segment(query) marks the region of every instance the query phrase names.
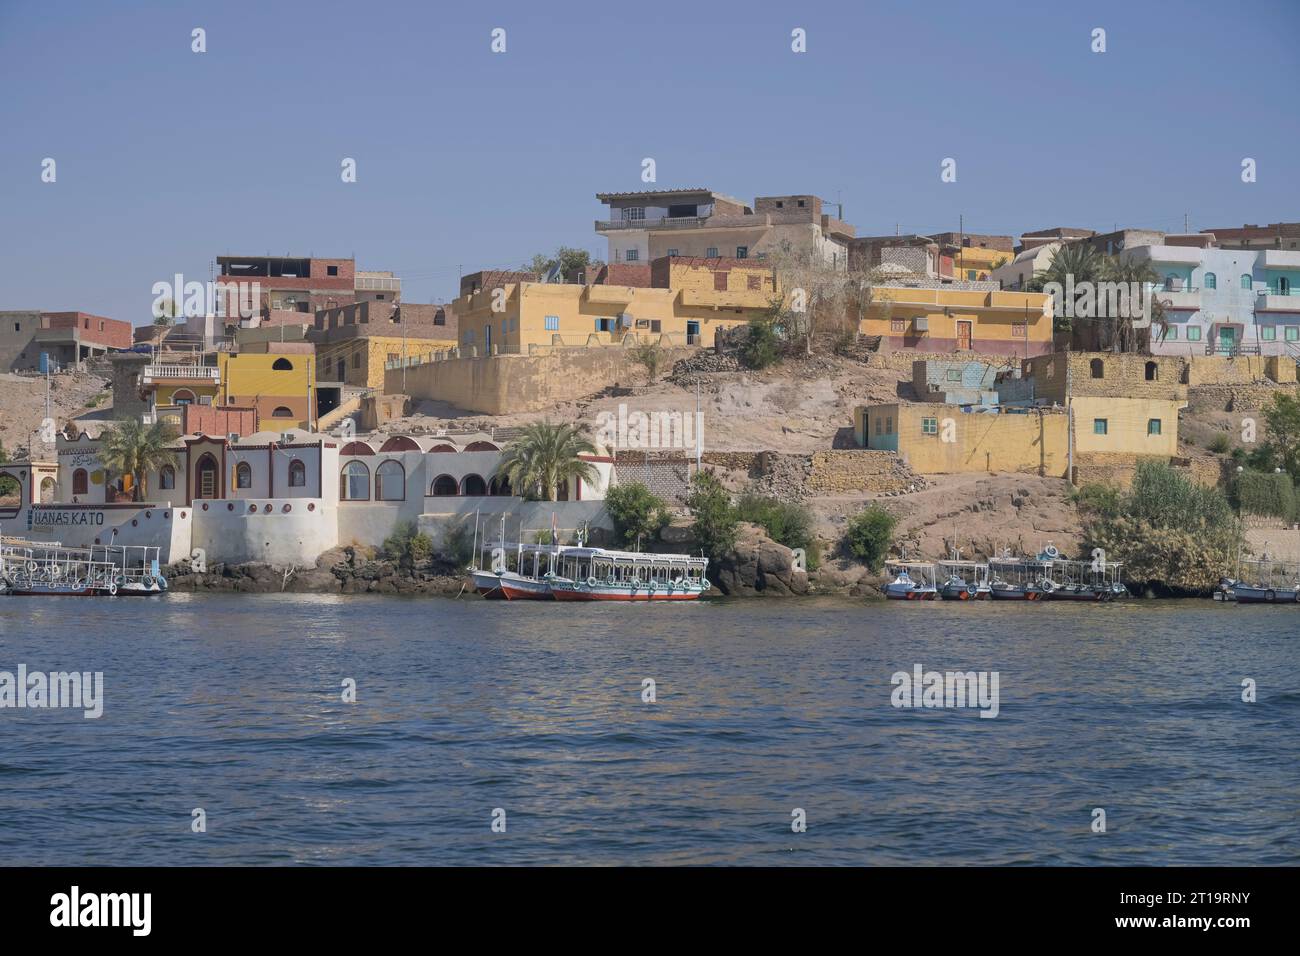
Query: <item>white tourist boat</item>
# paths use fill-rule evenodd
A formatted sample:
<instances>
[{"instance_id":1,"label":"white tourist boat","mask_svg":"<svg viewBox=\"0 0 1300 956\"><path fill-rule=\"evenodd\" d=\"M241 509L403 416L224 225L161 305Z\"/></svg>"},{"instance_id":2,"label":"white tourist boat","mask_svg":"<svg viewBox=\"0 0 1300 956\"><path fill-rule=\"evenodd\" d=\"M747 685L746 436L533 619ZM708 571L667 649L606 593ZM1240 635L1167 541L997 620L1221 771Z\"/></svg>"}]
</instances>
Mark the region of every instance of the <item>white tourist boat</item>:
<instances>
[{"instance_id":1,"label":"white tourist boat","mask_svg":"<svg viewBox=\"0 0 1300 956\"><path fill-rule=\"evenodd\" d=\"M551 570L557 549L549 545L529 545L517 544L513 551L508 552L502 547L492 549L493 556L487 569L471 569L471 578L477 592L488 599L522 600L549 600L553 598L550 583L554 576ZM510 568L509 556L514 556L514 570Z\"/></svg>"},{"instance_id":2,"label":"white tourist boat","mask_svg":"<svg viewBox=\"0 0 1300 956\"><path fill-rule=\"evenodd\" d=\"M15 596L119 596L161 594L167 590L167 582L159 566L159 548L138 546L122 547L66 548L57 543L11 541L0 545L0 594Z\"/></svg>"},{"instance_id":3,"label":"white tourist boat","mask_svg":"<svg viewBox=\"0 0 1300 956\"><path fill-rule=\"evenodd\" d=\"M712 587L706 576L708 559L691 555L631 552L579 546L561 548L555 559L556 572L547 578L551 593L557 601L676 601L697 599Z\"/></svg>"}]
</instances>

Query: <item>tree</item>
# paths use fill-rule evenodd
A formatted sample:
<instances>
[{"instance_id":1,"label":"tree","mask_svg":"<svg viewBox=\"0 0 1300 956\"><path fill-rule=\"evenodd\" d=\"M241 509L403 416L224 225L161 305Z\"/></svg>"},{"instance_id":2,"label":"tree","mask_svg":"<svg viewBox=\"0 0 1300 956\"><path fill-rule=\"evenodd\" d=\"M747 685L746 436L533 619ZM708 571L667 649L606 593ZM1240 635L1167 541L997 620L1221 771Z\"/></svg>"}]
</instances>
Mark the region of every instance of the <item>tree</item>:
<instances>
[{"instance_id":1,"label":"tree","mask_svg":"<svg viewBox=\"0 0 1300 956\"><path fill-rule=\"evenodd\" d=\"M1026 287L1028 291L1041 292L1048 283L1057 283L1064 290L1083 283L1096 283L1101 279L1103 267L1102 256L1090 245L1084 242L1066 243L1055 251L1047 268L1036 272ZM1064 300L1055 302L1054 331L1071 331L1071 318L1067 315ZM1075 306L1082 294L1081 290L1075 290Z\"/></svg>"},{"instance_id":2,"label":"tree","mask_svg":"<svg viewBox=\"0 0 1300 956\"><path fill-rule=\"evenodd\" d=\"M16 480L6 475L0 478L0 497L7 497L16 494L19 490L19 486ZM0 442L0 465L8 463L10 459L4 447L2 442Z\"/></svg>"},{"instance_id":3,"label":"tree","mask_svg":"<svg viewBox=\"0 0 1300 956\"><path fill-rule=\"evenodd\" d=\"M846 533L845 544L851 554L873 570L877 569L892 543L896 521L895 517L881 506L873 504L850 519Z\"/></svg>"},{"instance_id":4,"label":"tree","mask_svg":"<svg viewBox=\"0 0 1300 956\"><path fill-rule=\"evenodd\" d=\"M533 256L530 262L524 264L521 269L536 273L539 278L543 276L558 263L562 276L567 276L573 269L584 269L597 268L604 264L599 260L593 259L588 251L572 247L560 246L553 255L538 253Z\"/></svg>"},{"instance_id":5,"label":"tree","mask_svg":"<svg viewBox=\"0 0 1300 956\"><path fill-rule=\"evenodd\" d=\"M692 478L690 491L686 502L693 518L692 532L707 557L716 561L734 549L739 518L729 495L716 476L709 472L700 471Z\"/></svg>"},{"instance_id":6,"label":"tree","mask_svg":"<svg viewBox=\"0 0 1300 956\"><path fill-rule=\"evenodd\" d=\"M169 423L158 422L146 426L137 419L123 419L104 432L100 441L100 458L105 467L117 474L131 476L133 501L142 501L146 492L145 479L147 473L176 463L176 456L170 445L179 435Z\"/></svg>"},{"instance_id":7,"label":"tree","mask_svg":"<svg viewBox=\"0 0 1300 956\"><path fill-rule=\"evenodd\" d=\"M1268 456L1294 480L1300 480L1300 399L1293 395L1279 393L1274 395L1272 403L1264 409L1267 436L1263 445Z\"/></svg>"},{"instance_id":8,"label":"tree","mask_svg":"<svg viewBox=\"0 0 1300 956\"><path fill-rule=\"evenodd\" d=\"M632 482L615 486L607 490L604 505L614 525L615 535L622 544L635 547L639 541L653 541L669 522L670 516L665 502L649 490L642 482Z\"/></svg>"},{"instance_id":9,"label":"tree","mask_svg":"<svg viewBox=\"0 0 1300 956\"><path fill-rule=\"evenodd\" d=\"M508 479L511 487L527 497L556 501L560 485L576 477L593 483L599 475L594 465L579 456L596 454L596 448L587 435L586 428L567 424L553 425L544 420L526 426L519 437L506 449L499 462L495 477Z\"/></svg>"},{"instance_id":10,"label":"tree","mask_svg":"<svg viewBox=\"0 0 1300 956\"><path fill-rule=\"evenodd\" d=\"M1101 344L1103 348L1121 352L1149 351L1149 343L1153 337L1163 340L1167 330L1164 306L1155 295L1154 287L1161 279L1148 261L1111 256L1103 259L1101 280L1105 283L1118 283L1125 289L1140 289L1148 299L1150 312L1150 330L1145 336L1135 323L1139 316L1141 299L1136 296L1127 296L1126 314L1112 315L1102 307L1102 296L1098 296L1098 318L1101 324Z\"/></svg>"},{"instance_id":11,"label":"tree","mask_svg":"<svg viewBox=\"0 0 1300 956\"><path fill-rule=\"evenodd\" d=\"M665 357L663 348L655 341L646 341L633 346L631 351L633 359L644 367L647 371L650 385L655 382Z\"/></svg>"},{"instance_id":12,"label":"tree","mask_svg":"<svg viewBox=\"0 0 1300 956\"><path fill-rule=\"evenodd\" d=\"M754 319L748 324L747 333L739 347L739 359L745 367L756 370L766 368L780 361L779 339L771 319Z\"/></svg>"},{"instance_id":13,"label":"tree","mask_svg":"<svg viewBox=\"0 0 1300 956\"><path fill-rule=\"evenodd\" d=\"M838 340L847 332L856 332L863 308L869 305L873 277L868 274L848 271L827 257L822 248L811 242L795 244L787 241L778 245L767 256L774 273L776 290L768 317L790 335L803 335L806 354L812 355L815 335L827 332Z\"/></svg>"}]
</instances>

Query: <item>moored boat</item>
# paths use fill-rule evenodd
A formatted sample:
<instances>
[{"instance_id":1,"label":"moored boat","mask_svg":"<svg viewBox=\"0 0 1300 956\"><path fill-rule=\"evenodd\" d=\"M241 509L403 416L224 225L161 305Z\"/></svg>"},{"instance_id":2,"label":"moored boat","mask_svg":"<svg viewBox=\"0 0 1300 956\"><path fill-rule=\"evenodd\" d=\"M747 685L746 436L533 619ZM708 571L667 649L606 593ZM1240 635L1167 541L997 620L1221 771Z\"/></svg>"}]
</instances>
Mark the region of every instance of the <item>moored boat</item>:
<instances>
[{"instance_id":1,"label":"moored boat","mask_svg":"<svg viewBox=\"0 0 1300 956\"><path fill-rule=\"evenodd\" d=\"M935 564L928 562L886 561L886 569L894 576L884 587L885 598L893 600L934 600L938 594L938 589L935 584Z\"/></svg>"},{"instance_id":2,"label":"moored boat","mask_svg":"<svg viewBox=\"0 0 1300 956\"><path fill-rule=\"evenodd\" d=\"M706 576L708 558L679 554L663 554L620 551L580 546L561 548L555 560L556 573L547 578L551 596L560 601L676 601L697 599L712 587Z\"/></svg>"}]
</instances>

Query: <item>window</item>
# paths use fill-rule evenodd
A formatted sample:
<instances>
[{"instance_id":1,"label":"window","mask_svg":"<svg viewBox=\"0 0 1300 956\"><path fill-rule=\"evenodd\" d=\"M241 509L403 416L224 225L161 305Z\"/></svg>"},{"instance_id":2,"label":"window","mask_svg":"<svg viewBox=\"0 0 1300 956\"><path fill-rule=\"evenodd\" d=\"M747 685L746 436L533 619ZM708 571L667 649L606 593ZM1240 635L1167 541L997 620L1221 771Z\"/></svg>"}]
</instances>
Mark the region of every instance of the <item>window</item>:
<instances>
[{"instance_id":1,"label":"window","mask_svg":"<svg viewBox=\"0 0 1300 956\"><path fill-rule=\"evenodd\" d=\"M1016 337L1027 337L1027 322L1012 322L1012 334Z\"/></svg>"},{"instance_id":2,"label":"window","mask_svg":"<svg viewBox=\"0 0 1300 956\"><path fill-rule=\"evenodd\" d=\"M1200 341L1202 337L1202 331L1200 327L1196 326L1190 326L1187 328L1186 339L1189 341Z\"/></svg>"},{"instance_id":3,"label":"window","mask_svg":"<svg viewBox=\"0 0 1300 956\"><path fill-rule=\"evenodd\" d=\"M761 291L762 285L762 281L760 276L747 276L747 289Z\"/></svg>"},{"instance_id":4,"label":"window","mask_svg":"<svg viewBox=\"0 0 1300 956\"><path fill-rule=\"evenodd\" d=\"M455 496L458 494L458 484L454 478L449 475L444 474L437 477L433 483L431 490L432 496L444 497Z\"/></svg>"},{"instance_id":5,"label":"window","mask_svg":"<svg viewBox=\"0 0 1300 956\"><path fill-rule=\"evenodd\" d=\"M402 464L395 460L388 460L379 465L375 474L375 499L383 501L399 501L405 499L405 473Z\"/></svg>"},{"instance_id":6,"label":"window","mask_svg":"<svg viewBox=\"0 0 1300 956\"><path fill-rule=\"evenodd\" d=\"M1217 289L1217 277L1215 273L1211 272L1205 272L1203 282L1205 289Z\"/></svg>"},{"instance_id":7,"label":"window","mask_svg":"<svg viewBox=\"0 0 1300 956\"><path fill-rule=\"evenodd\" d=\"M635 322L635 328L640 329L649 329L649 320L645 319L636 319Z\"/></svg>"},{"instance_id":8,"label":"window","mask_svg":"<svg viewBox=\"0 0 1300 956\"><path fill-rule=\"evenodd\" d=\"M961 371L958 369L948 369L946 372L946 380L950 382L961 382Z\"/></svg>"},{"instance_id":9,"label":"window","mask_svg":"<svg viewBox=\"0 0 1300 956\"><path fill-rule=\"evenodd\" d=\"M797 205L800 209L801 208L805 207L805 200L799 200L797 201Z\"/></svg>"},{"instance_id":10,"label":"window","mask_svg":"<svg viewBox=\"0 0 1300 956\"><path fill-rule=\"evenodd\" d=\"M461 493L466 496L482 496L487 495L487 485L483 478L476 474L469 474L461 481Z\"/></svg>"},{"instance_id":11,"label":"window","mask_svg":"<svg viewBox=\"0 0 1300 956\"><path fill-rule=\"evenodd\" d=\"M72 491L74 495L84 495L88 494L88 472L84 469L76 469L73 474L72 483Z\"/></svg>"},{"instance_id":12,"label":"window","mask_svg":"<svg viewBox=\"0 0 1300 956\"><path fill-rule=\"evenodd\" d=\"M1164 336L1166 340L1178 340L1178 327L1174 325L1167 325Z\"/></svg>"},{"instance_id":13,"label":"window","mask_svg":"<svg viewBox=\"0 0 1300 956\"><path fill-rule=\"evenodd\" d=\"M192 404L195 400L195 395L190 391L185 389L181 389L174 392L172 396L172 404L183 406Z\"/></svg>"},{"instance_id":14,"label":"window","mask_svg":"<svg viewBox=\"0 0 1300 956\"><path fill-rule=\"evenodd\" d=\"M1294 342L1300 339L1300 326L1286 326L1285 328L1284 335L1285 341Z\"/></svg>"},{"instance_id":15,"label":"window","mask_svg":"<svg viewBox=\"0 0 1300 956\"><path fill-rule=\"evenodd\" d=\"M922 433L928 435L937 435L937 419L932 417L922 418Z\"/></svg>"},{"instance_id":16,"label":"window","mask_svg":"<svg viewBox=\"0 0 1300 956\"><path fill-rule=\"evenodd\" d=\"M1275 326L1269 325L1260 326L1260 338L1264 341L1276 341L1276 330Z\"/></svg>"},{"instance_id":17,"label":"window","mask_svg":"<svg viewBox=\"0 0 1300 956\"><path fill-rule=\"evenodd\" d=\"M369 469L361 462L353 461L344 466L340 474L340 499L349 501L360 500L369 500Z\"/></svg>"},{"instance_id":18,"label":"window","mask_svg":"<svg viewBox=\"0 0 1300 956\"><path fill-rule=\"evenodd\" d=\"M715 272L713 276L715 291L726 291L728 287L728 273L724 272Z\"/></svg>"},{"instance_id":19,"label":"window","mask_svg":"<svg viewBox=\"0 0 1300 956\"><path fill-rule=\"evenodd\" d=\"M891 320L891 333L900 334L905 332L906 328L906 319L896 318Z\"/></svg>"},{"instance_id":20,"label":"window","mask_svg":"<svg viewBox=\"0 0 1300 956\"><path fill-rule=\"evenodd\" d=\"M289 371L293 369L292 362L284 358L279 358L272 364L272 369L278 371Z\"/></svg>"},{"instance_id":21,"label":"window","mask_svg":"<svg viewBox=\"0 0 1300 956\"><path fill-rule=\"evenodd\" d=\"M235 475L235 485L236 489L251 489L252 485L252 470L250 465L245 462L241 462L236 466Z\"/></svg>"},{"instance_id":22,"label":"window","mask_svg":"<svg viewBox=\"0 0 1300 956\"><path fill-rule=\"evenodd\" d=\"M632 262L639 261L639 250L635 249L627 249L625 255L625 261Z\"/></svg>"},{"instance_id":23,"label":"window","mask_svg":"<svg viewBox=\"0 0 1300 956\"><path fill-rule=\"evenodd\" d=\"M332 276L338 276L338 266L334 265L332 266L327 266L327 275Z\"/></svg>"},{"instance_id":24,"label":"window","mask_svg":"<svg viewBox=\"0 0 1300 956\"><path fill-rule=\"evenodd\" d=\"M1108 435L1108 420L1103 418L1095 418L1093 424L1094 435Z\"/></svg>"},{"instance_id":25,"label":"window","mask_svg":"<svg viewBox=\"0 0 1300 956\"><path fill-rule=\"evenodd\" d=\"M277 406L273 412L272 417L277 418L294 418L293 413L291 409L285 406Z\"/></svg>"},{"instance_id":26,"label":"window","mask_svg":"<svg viewBox=\"0 0 1300 956\"><path fill-rule=\"evenodd\" d=\"M1090 362L1090 374L1091 378L1098 379L1104 378L1104 365L1103 360L1094 358Z\"/></svg>"},{"instance_id":27,"label":"window","mask_svg":"<svg viewBox=\"0 0 1300 956\"><path fill-rule=\"evenodd\" d=\"M613 332L615 329L615 319L611 318L595 318L595 332Z\"/></svg>"},{"instance_id":28,"label":"window","mask_svg":"<svg viewBox=\"0 0 1300 956\"><path fill-rule=\"evenodd\" d=\"M718 258L718 251L717 247L708 247L706 250L706 257L711 258Z\"/></svg>"},{"instance_id":29,"label":"window","mask_svg":"<svg viewBox=\"0 0 1300 956\"><path fill-rule=\"evenodd\" d=\"M736 250L736 259L746 259L748 256L748 246L738 246Z\"/></svg>"},{"instance_id":30,"label":"window","mask_svg":"<svg viewBox=\"0 0 1300 956\"><path fill-rule=\"evenodd\" d=\"M881 435L883 432L883 419L877 415L874 419L875 431L875 435Z\"/></svg>"},{"instance_id":31,"label":"window","mask_svg":"<svg viewBox=\"0 0 1300 956\"><path fill-rule=\"evenodd\" d=\"M967 270L967 279L970 281L975 281L979 279L977 270Z\"/></svg>"},{"instance_id":32,"label":"window","mask_svg":"<svg viewBox=\"0 0 1300 956\"><path fill-rule=\"evenodd\" d=\"M1158 381L1159 375L1159 369L1158 364L1154 361L1149 361L1145 363L1144 375L1146 381Z\"/></svg>"},{"instance_id":33,"label":"window","mask_svg":"<svg viewBox=\"0 0 1300 956\"><path fill-rule=\"evenodd\" d=\"M549 315L545 316L544 323L545 330L550 331L559 331L559 316Z\"/></svg>"},{"instance_id":34,"label":"window","mask_svg":"<svg viewBox=\"0 0 1300 956\"><path fill-rule=\"evenodd\" d=\"M1277 278L1276 289L1276 294L1281 295L1290 295L1290 278L1283 276Z\"/></svg>"},{"instance_id":35,"label":"window","mask_svg":"<svg viewBox=\"0 0 1300 956\"><path fill-rule=\"evenodd\" d=\"M1247 290L1251 289L1252 285L1251 275L1247 274L1242 274L1240 277L1240 287Z\"/></svg>"},{"instance_id":36,"label":"window","mask_svg":"<svg viewBox=\"0 0 1300 956\"><path fill-rule=\"evenodd\" d=\"M661 320L652 319L651 322L650 329L652 333L661 333Z\"/></svg>"},{"instance_id":37,"label":"window","mask_svg":"<svg viewBox=\"0 0 1300 956\"><path fill-rule=\"evenodd\" d=\"M627 221L634 220L639 221L645 219L645 207L626 207L621 210L622 220Z\"/></svg>"},{"instance_id":38,"label":"window","mask_svg":"<svg viewBox=\"0 0 1300 956\"><path fill-rule=\"evenodd\" d=\"M159 470L159 490L174 490L175 486L175 472L174 467L168 465Z\"/></svg>"},{"instance_id":39,"label":"window","mask_svg":"<svg viewBox=\"0 0 1300 956\"><path fill-rule=\"evenodd\" d=\"M886 434L894 434L893 424L893 420L892 415L886 417Z\"/></svg>"},{"instance_id":40,"label":"window","mask_svg":"<svg viewBox=\"0 0 1300 956\"><path fill-rule=\"evenodd\" d=\"M679 252L677 248L669 248L666 254L670 257L675 257L679 255Z\"/></svg>"},{"instance_id":41,"label":"window","mask_svg":"<svg viewBox=\"0 0 1300 956\"><path fill-rule=\"evenodd\" d=\"M1150 436L1160 436L1162 432L1162 420L1157 418L1148 419L1147 428L1147 434Z\"/></svg>"},{"instance_id":42,"label":"window","mask_svg":"<svg viewBox=\"0 0 1300 956\"><path fill-rule=\"evenodd\" d=\"M289 463L288 472L288 482L290 487L306 487L306 468L304 462L295 458Z\"/></svg>"},{"instance_id":43,"label":"window","mask_svg":"<svg viewBox=\"0 0 1300 956\"><path fill-rule=\"evenodd\" d=\"M215 459L211 454L205 453L200 459L197 466L198 486L197 498L208 499L215 499L217 495L217 485L218 467Z\"/></svg>"}]
</instances>

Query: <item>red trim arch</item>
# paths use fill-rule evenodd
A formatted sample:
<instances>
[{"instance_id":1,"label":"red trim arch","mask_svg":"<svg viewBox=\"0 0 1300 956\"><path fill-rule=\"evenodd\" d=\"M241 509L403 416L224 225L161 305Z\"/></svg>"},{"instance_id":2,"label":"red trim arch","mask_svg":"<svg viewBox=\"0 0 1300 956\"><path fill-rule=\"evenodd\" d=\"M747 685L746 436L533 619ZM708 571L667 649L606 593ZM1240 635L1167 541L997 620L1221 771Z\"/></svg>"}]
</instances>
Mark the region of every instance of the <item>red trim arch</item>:
<instances>
[{"instance_id":1,"label":"red trim arch","mask_svg":"<svg viewBox=\"0 0 1300 956\"><path fill-rule=\"evenodd\" d=\"M407 436L396 435L387 439L379 449L380 453L407 451L419 451L420 447L415 440Z\"/></svg>"},{"instance_id":2,"label":"red trim arch","mask_svg":"<svg viewBox=\"0 0 1300 956\"><path fill-rule=\"evenodd\" d=\"M428 453L456 453L457 449L452 445L444 443L441 443L428 449Z\"/></svg>"},{"instance_id":3,"label":"red trim arch","mask_svg":"<svg viewBox=\"0 0 1300 956\"><path fill-rule=\"evenodd\" d=\"M375 449L367 442L360 440L355 440L344 445L340 452L340 456L372 456L376 454Z\"/></svg>"},{"instance_id":4,"label":"red trim arch","mask_svg":"<svg viewBox=\"0 0 1300 956\"><path fill-rule=\"evenodd\" d=\"M488 441L476 441L470 443L465 447L464 451L500 451L499 447L493 443Z\"/></svg>"}]
</instances>

